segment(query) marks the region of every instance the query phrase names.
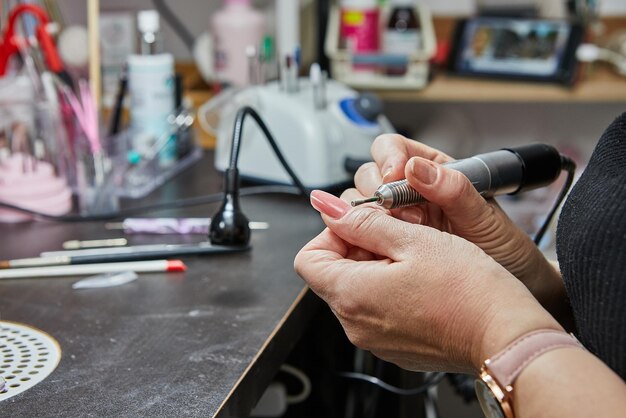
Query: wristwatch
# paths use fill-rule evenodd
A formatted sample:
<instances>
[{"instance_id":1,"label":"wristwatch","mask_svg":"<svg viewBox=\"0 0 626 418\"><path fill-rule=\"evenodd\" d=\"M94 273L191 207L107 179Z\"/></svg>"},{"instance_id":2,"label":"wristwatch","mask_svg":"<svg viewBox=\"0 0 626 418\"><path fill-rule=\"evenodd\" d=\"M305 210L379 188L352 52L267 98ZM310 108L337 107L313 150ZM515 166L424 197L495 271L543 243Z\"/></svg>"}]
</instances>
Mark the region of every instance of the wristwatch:
<instances>
[{"instance_id":1,"label":"wristwatch","mask_svg":"<svg viewBox=\"0 0 626 418\"><path fill-rule=\"evenodd\" d=\"M475 390L482 409L487 418L514 418L513 403L513 384L524 368L540 355L557 348L570 347L584 348L580 342L571 334L554 330L539 330L522 335L497 354L484 361L478 378L475 382Z\"/></svg>"}]
</instances>

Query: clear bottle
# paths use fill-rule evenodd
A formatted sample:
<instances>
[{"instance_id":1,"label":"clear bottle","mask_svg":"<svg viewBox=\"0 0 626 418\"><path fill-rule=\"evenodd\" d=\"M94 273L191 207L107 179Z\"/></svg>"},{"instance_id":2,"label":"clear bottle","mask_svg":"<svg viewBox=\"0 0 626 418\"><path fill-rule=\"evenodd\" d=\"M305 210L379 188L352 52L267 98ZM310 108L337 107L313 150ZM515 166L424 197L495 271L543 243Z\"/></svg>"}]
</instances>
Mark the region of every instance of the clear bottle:
<instances>
[{"instance_id":1,"label":"clear bottle","mask_svg":"<svg viewBox=\"0 0 626 418\"><path fill-rule=\"evenodd\" d=\"M131 130L133 137L133 150L144 156L150 156L154 151L155 146L160 148L159 157L160 166L168 166L174 163L175 159L174 147L165 136L170 130L168 117L174 110L174 59L172 55L161 51L159 16L157 11L150 10L138 12L138 27L141 36L140 55L129 55L128 60L128 80L131 103L130 111L131 119Z\"/></svg>"},{"instance_id":2,"label":"clear bottle","mask_svg":"<svg viewBox=\"0 0 626 418\"><path fill-rule=\"evenodd\" d=\"M390 0L390 12L383 36L383 49L385 54L409 56L422 47L422 37L420 20L417 13L415 0ZM403 75L406 71L406 66L389 66L386 71L388 75Z\"/></svg>"},{"instance_id":3,"label":"clear bottle","mask_svg":"<svg viewBox=\"0 0 626 418\"><path fill-rule=\"evenodd\" d=\"M252 7L250 0L225 0L222 8L214 13L210 20L211 32L214 38L215 50L215 70L219 80L239 86L248 85L250 80L248 57L246 55L246 49L250 46L260 49L265 31L265 18L263 14Z\"/></svg>"}]
</instances>

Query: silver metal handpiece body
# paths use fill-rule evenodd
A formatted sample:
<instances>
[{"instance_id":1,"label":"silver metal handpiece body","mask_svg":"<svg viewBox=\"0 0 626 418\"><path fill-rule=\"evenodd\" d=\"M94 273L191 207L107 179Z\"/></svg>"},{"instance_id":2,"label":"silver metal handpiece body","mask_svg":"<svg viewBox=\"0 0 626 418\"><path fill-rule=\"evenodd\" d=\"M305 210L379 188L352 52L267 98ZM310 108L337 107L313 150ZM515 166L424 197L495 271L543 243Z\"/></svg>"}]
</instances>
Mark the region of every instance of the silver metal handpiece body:
<instances>
[{"instance_id":1,"label":"silver metal handpiece body","mask_svg":"<svg viewBox=\"0 0 626 418\"><path fill-rule=\"evenodd\" d=\"M483 197L487 198L497 195L513 193L519 189L524 177L524 167L523 162L518 155L508 150L499 150L443 164L448 168L456 170L464 174ZM377 199L376 203L388 209L404 207L425 203L426 199L408 184L406 179L381 185L374 194Z\"/></svg>"}]
</instances>

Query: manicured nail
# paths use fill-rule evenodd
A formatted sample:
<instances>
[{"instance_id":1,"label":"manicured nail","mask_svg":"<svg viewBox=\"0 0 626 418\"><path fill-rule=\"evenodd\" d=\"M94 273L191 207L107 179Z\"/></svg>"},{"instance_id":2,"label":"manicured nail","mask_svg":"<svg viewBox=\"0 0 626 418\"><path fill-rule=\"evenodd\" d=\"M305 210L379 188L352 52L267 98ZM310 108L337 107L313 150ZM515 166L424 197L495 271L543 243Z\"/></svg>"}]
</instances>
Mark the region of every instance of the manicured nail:
<instances>
[{"instance_id":1,"label":"manicured nail","mask_svg":"<svg viewBox=\"0 0 626 418\"><path fill-rule=\"evenodd\" d=\"M413 174L417 180L426 185L434 184L438 174L438 169L436 165L430 161L424 160L413 159L411 168Z\"/></svg>"},{"instance_id":2,"label":"manicured nail","mask_svg":"<svg viewBox=\"0 0 626 418\"><path fill-rule=\"evenodd\" d=\"M311 205L320 212L334 219L339 219L352 207L347 203L333 195L320 190L313 190L310 196Z\"/></svg>"}]
</instances>

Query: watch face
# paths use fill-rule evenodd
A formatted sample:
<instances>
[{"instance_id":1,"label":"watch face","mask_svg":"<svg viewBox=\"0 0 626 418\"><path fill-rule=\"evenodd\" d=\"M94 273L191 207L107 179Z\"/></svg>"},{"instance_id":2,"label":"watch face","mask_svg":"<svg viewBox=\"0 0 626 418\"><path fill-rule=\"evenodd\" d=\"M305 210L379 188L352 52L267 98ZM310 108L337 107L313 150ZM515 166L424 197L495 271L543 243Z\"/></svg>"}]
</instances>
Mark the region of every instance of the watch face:
<instances>
[{"instance_id":1,"label":"watch face","mask_svg":"<svg viewBox=\"0 0 626 418\"><path fill-rule=\"evenodd\" d=\"M475 388L478 399L484 414L488 418L506 418L506 417L498 401L489 388L480 378L475 381Z\"/></svg>"}]
</instances>

